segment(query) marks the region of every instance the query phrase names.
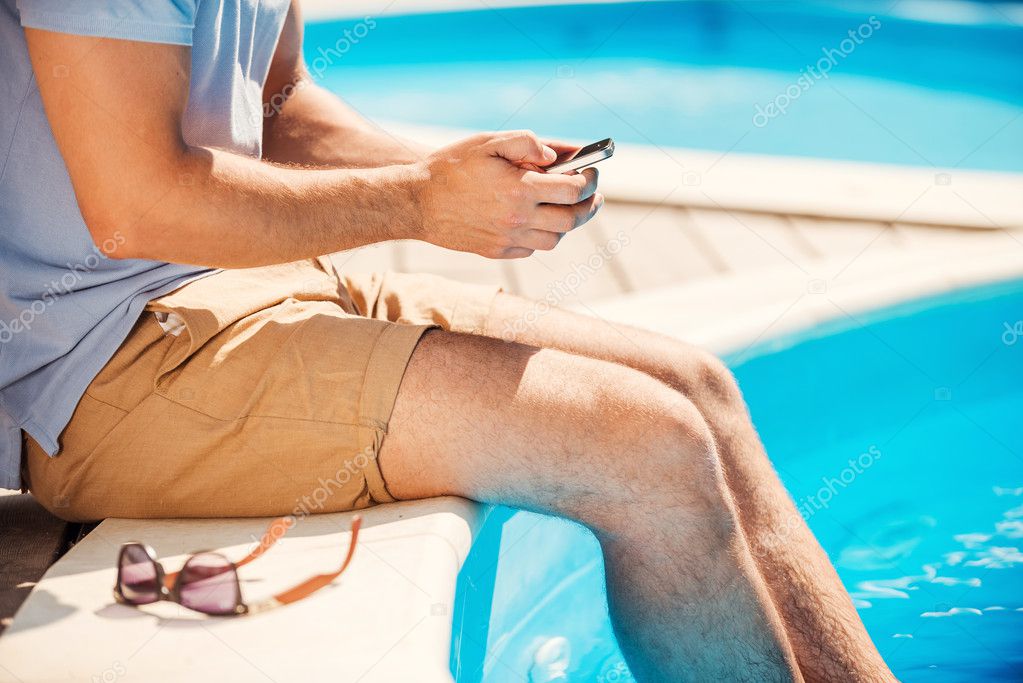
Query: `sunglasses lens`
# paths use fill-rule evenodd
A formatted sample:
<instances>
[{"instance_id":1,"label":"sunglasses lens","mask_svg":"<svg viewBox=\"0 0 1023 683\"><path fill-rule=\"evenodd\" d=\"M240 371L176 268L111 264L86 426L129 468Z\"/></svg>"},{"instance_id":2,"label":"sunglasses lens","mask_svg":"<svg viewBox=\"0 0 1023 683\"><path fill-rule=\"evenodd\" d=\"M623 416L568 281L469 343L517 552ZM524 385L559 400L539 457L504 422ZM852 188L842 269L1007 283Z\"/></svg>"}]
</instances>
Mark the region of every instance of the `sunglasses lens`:
<instances>
[{"instance_id":1,"label":"sunglasses lens","mask_svg":"<svg viewBox=\"0 0 1023 683\"><path fill-rule=\"evenodd\" d=\"M224 557L215 553L201 553L190 558L181 571L179 578L179 594L181 604L191 609L211 615L233 614L240 601L239 589L234 566Z\"/></svg>"},{"instance_id":2,"label":"sunglasses lens","mask_svg":"<svg viewBox=\"0 0 1023 683\"><path fill-rule=\"evenodd\" d=\"M129 603L138 605L151 603L158 600L160 589L157 568L154 562L142 546L136 545L129 545L124 548L120 556L119 575L119 585L122 596Z\"/></svg>"}]
</instances>

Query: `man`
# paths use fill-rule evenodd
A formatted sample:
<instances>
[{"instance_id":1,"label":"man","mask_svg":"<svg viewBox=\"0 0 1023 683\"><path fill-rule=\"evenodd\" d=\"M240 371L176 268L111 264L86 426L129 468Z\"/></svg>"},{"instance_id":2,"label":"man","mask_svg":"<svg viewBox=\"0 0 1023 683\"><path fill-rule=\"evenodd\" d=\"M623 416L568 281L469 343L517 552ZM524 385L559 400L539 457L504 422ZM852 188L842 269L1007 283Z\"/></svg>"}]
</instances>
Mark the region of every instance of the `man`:
<instances>
[{"instance_id":1,"label":"man","mask_svg":"<svg viewBox=\"0 0 1023 683\"><path fill-rule=\"evenodd\" d=\"M733 379L716 358L673 340L559 311L523 327L530 303L491 288L461 285L430 276L337 273L322 255L385 240L412 238L493 258L518 258L555 247L563 234L584 224L602 205L595 170L569 176L541 172L565 146L521 131L481 134L434 152L383 134L308 79L301 58L302 25L297 1L114 2L2 1L3 163L0 251L0 470L5 487L27 486L53 512L66 518L286 515L323 480L335 480L324 510L347 510L384 502L452 494L554 513L586 523L603 545L616 636L639 680L891 680L830 564L787 496L764 454Z\"/></svg>"}]
</instances>

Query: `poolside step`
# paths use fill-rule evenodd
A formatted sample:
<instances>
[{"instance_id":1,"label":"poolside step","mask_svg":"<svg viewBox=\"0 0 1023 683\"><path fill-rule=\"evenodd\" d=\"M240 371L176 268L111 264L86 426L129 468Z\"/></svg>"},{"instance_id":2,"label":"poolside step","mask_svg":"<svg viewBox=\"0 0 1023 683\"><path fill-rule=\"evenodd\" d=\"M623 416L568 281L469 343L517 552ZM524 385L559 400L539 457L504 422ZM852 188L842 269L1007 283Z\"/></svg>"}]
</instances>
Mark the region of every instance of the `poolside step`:
<instances>
[{"instance_id":1,"label":"poolside step","mask_svg":"<svg viewBox=\"0 0 1023 683\"><path fill-rule=\"evenodd\" d=\"M190 680L243 681L270 680L278 682L320 680L450 682L449 657L455 579L478 527L479 507L456 497L375 507L361 512L365 521L351 568L331 586L292 605L245 617L208 618L167 602L138 609L116 604L111 597L118 547L127 540L142 540L154 547L169 572L179 568L188 552L216 547L233 559L245 555L267 527L269 519L189 520L106 520L47 571L0 640L0 678L2 682L115 680L152 682ZM268 553L240 571L243 596L255 601L337 567L347 547L350 513L305 516ZM59 649L60 656L44 656Z\"/></svg>"},{"instance_id":2,"label":"poolside step","mask_svg":"<svg viewBox=\"0 0 1023 683\"><path fill-rule=\"evenodd\" d=\"M756 342L835 319L856 324L865 312L911 299L1023 276L1023 250L987 240L975 243L955 241L933 244L912 250L881 250L851 259L847 257L822 260L802 270L792 268L790 264L749 270L731 275L690 284L653 289L595 303L580 312L649 329L694 343L721 354L742 352Z\"/></svg>"}]
</instances>

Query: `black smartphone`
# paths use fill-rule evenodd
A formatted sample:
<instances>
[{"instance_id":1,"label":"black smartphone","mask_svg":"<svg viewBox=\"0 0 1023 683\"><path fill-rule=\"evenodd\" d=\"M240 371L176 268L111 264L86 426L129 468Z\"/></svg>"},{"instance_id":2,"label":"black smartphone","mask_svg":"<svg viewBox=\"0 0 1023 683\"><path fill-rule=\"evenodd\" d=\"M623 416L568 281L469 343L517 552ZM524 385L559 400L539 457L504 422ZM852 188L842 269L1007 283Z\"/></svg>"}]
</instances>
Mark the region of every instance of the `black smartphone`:
<instances>
[{"instance_id":1,"label":"black smartphone","mask_svg":"<svg viewBox=\"0 0 1023 683\"><path fill-rule=\"evenodd\" d=\"M614 143L611 137L588 145L575 152L560 155L551 166L543 168L547 173L563 173L580 170L612 156L614 152Z\"/></svg>"}]
</instances>

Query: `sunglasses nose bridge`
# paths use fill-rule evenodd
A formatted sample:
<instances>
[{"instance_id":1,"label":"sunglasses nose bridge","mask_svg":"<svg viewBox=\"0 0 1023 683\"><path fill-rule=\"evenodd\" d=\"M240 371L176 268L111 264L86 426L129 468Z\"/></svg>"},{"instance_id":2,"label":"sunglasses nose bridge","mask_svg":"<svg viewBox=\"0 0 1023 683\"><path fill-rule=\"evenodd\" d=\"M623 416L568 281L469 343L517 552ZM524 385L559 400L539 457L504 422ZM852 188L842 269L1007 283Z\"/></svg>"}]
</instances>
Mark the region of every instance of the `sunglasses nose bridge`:
<instances>
[{"instance_id":1,"label":"sunglasses nose bridge","mask_svg":"<svg viewBox=\"0 0 1023 683\"><path fill-rule=\"evenodd\" d=\"M173 584L167 580L175 576L173 575L168 575L162 563L158 558L155 549L151 546L147 544L138 543L136 544L142 547L155 568L157 583L158 581L160 599L168 599L172 594Z\"/></svg>"}]
</instances>

